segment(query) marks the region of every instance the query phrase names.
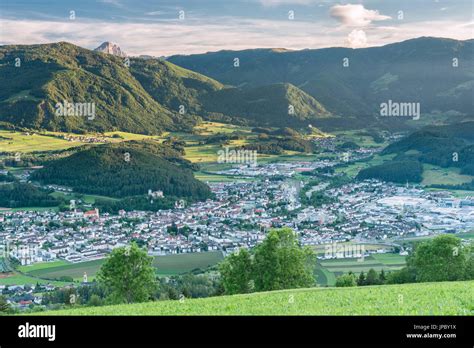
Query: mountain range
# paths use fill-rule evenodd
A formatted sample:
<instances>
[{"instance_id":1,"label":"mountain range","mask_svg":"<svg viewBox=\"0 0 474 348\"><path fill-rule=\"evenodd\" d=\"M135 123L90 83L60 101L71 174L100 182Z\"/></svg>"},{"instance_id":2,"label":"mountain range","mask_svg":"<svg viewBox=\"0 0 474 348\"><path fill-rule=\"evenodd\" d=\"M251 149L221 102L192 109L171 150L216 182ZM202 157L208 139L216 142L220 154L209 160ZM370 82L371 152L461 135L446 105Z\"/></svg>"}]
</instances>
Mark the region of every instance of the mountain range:
<instances>
[{"instance_id":1,"label":"mountain range","mask_svg":"<svg viewBox=\"0 0 474 348\"><path fill-rule=\"evenodd\" d=\"M297 51L278 49L255 49L239 51L223 51L201 54L172 56L168 58L170 62L213 78L223 83L246 88L252 88L278 83L290 83L314 98L330 113L345 117L355 116L360 117L377 116L380 112L380 104L391 100L399 102L420 102L422 114L426 115L442 113L451 117L473 116L474 68L474 39L464 41L427 37L422 37L384 46L358 49L339 48L312 49ZM239 67L233 66L236 58L239 62Z\"/></svg>"},{"instance_id":2,"label":"mountain range","mask_svg":"<svg viewBox=\"0 0 474 348\"><path fill-rule=\"evenodd\" d=\"M11 126L77 132L118 130L149 134L158 134L166 130L188 131L201 119L280 127L302 127L308 125L325 128L355 128L370 125L415 125L404 120L380 117L380 104L387 101L420 103L423 121L441 120L448 123L472 118L474 79L474 40L461 41L435 38L419 38L385 46L360 49L335 48L295 51L279 49L262 49L238 51L225 51L185 56L174 56L164 59L127 57L119 46L106 42L93 51L64 42L36 45L12 45L0 47L0 123ZM57 113L57 105L66 102L94 104L95 115L91 118L76 114L65 116Z\"/></svg>"}]
</instances>

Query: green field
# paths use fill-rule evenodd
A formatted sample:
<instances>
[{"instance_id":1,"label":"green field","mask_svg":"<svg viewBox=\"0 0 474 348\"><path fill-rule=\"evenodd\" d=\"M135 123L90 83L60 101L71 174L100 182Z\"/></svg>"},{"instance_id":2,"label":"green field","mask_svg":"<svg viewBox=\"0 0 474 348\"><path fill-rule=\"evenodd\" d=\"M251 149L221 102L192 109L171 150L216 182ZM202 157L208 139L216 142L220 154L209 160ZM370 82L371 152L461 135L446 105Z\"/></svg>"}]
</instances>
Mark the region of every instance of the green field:
<instances>
[{"instance_id":1,"label":"green field","mask_svg":"<svg viewBox=\"0 0 474 348\"><path fill-rule=\"evenodd\" d=\"M52 268L53 267L58 267L60 266L69 265L70 263L66 261L62 260L56 260L58 261L46 262L41 262L30 265L20 266L17 267L17 270L21 272L26 273L39 270Z\"/></svg>"},{"instance_id":2,"label":"green field","mask_svg":"<svg viewBox=\"0 0 474 348\"><path fill-rule=\"evenodd\" d=\"M216 264L223 259L222 252L210 252L155 256L153 263L157 270L157 274L161 276L166 276L180 274L188 272L198 268L203 269ZM105 259L76 263L68 263L64 262L52 263L47 264L43 263L38 266L25 266L20 270L31 276L36 277L50 279L56 279L63 276L69 276L76 280L82 280L84 273L87 273L89 281L93 278L103 263Z\"/></svg>"},{"instance_id":3,"label":"green field","mask_svg":"<svg viewBox=\"0 0 474 348\"><path fill-rule=\"evenodd\" d=\"M336 168L336 173L344 173L351 177L356 177L360 170L371 167L372 166L379 165L383 163L391 160L396 155L392 154L386 155L374 155L370 161L364 162L365 161L359 162L351 163L344 167L340 167Z\"/></svg>"},{"instance_id":4,"label":"green field","mask_svg":"<svg viewBox=\"0 0 474 348\"><path fill-rule=\"evenodd\" d=\"M474 239L474 231L470 231L472 232L469 232L457 234L458 237L464 239Z\"/></svg>"},{"instance_id":5,"label":"green field","mask_svg":"<svg viewBox=\"0 0 474 348\"><path fill-rule=\"evenodd\" d=\"M250 132L250 127L243 127L235 125L227 124L216 122L202 122L202 123L194 127L194 131L200 135L209 135L221 133L232 133L237 131L242 132Z\"/></svg>"},{"instance_id":6,"label":"green field","mask_svg":"<svg viewBox=\"0 0 474 348\"><path fill-rule=\"evenodd\" d=\"M33 315L342 315L474 315L474 281L458 282L426 283L357 287L349 288L322 288L300 289L198 299L186 299L182 301L163 301L126 305L119 305L100 307L92 307L37 313Z\"/></svg>"},{"instance_id":7,"label":"green field","mask_svg":"<svg viewBox=\"0 0 474 348\"><path fill-rule=\"evenodd\" d=\"M75 279L82 279L85 271L89 277L95 275L104 261L103 259L90 261L77 263L70 263L56 266L54 265L47 267L41 268L27 272L28 274L35 277L51 279L56 279L63 276L69 276Z\"/></svg>"},{"instance_id":8,"label":"green field","mask_svg":"<svg viewBox=\"0 0 474 348\"><path fill-rule=\"evenodd\" d=\"M155 258L153 264L157 269L158 274L163 275L171 275L189 272L195 269L204 269L210 266L212 266L223 260L223 254L219 251L215 251L213 252L194 253L157 256Z\"/></svg>"},{"instance_id":9,"label":"green field","mask_svg":"<svg viewBox=\"0 0 474 348\"><path fill-rule=\"evenodd\" d=\"M77 137L78 135L67 133L46 131L41 133L35 132L24 132L5 130L0 130L0 147L2 151L15 153L18 152L24 153L35 152L62 150L87 144L87 142L75 141L70 141L57 137L66 135L69 136ZM123 132L109 132L97 135L101 137L105 137L107 142L117 142L133 140L156 139L160 139L163 137L152 136ZM113 135L119 135L119 138L112 138ZM94 134L86 134L86 136L94 136ZM102 144L100 143L92 143L95 144Z\"/></svg>"},{"instance_id":10,"label":"green field","mask_svg":"<svg viewBox=\"0 0 474 348\"><path fill-rule=\"evenodd\" d=\"M338 259L320 260L316 269L317 283L322 286L334 286L336 281L337 276L350 271L356 274L363 272L367 273L372 268L377 271L390 271L399 269L403 267L405 263L405 257L397 254L372 254L368 257L365 257L362 262L357 259L345 258ZM342 243L337 243L337 246L344 246L363 245L365 251L373 251L383 249L389 251L393 248L386 244L344 242ZM323 244L314 246L313 249L318 256L324 255L328 246L332 246Z\"/></svg>"},{"instance_id":11,"label":"green field","mask_svg":"<svg viewBox=\"0 0 474 348\"><path fill-rule=\"evenodd\" d=\"M51 136L42 135L34 133L28 133L14 131L0 130L0 148L6 152L19 152L24 153L36 151L47 151L60 150L84 145L84 143L78 142L71 142Z\"/></svg>"},{"instance_id":12,"label":"green field","mask_svg":"<svg viewBox=\"0 0 474 348\"><path fill-rule=\"evenodd\" d=\"M474 178L473 176L460 174L460 168L444 168L428 164L423 164L423 179L422 184L427 186L436 184L443 185L459 185L471 182Z\"/></svg>"},{"instance_id":13,"label":"green field","mask_svg":"<svg viewBox=\"0 0 474 348\"><path fill-rule=\"evenodd\" d=\"M104 135L108 137L113 137L111 136L117 135L121 137L122 138L113 138L115 139L119 139L115 141L119 141L139 140L154 139L160 139L161 137L154 136L150 136L141 134L127 133L129 132L114 131L116 132L105 132ZM164 136L164 135L165 134L161 135Z\"/></svg>"},{"instance_id":14,"label":"green field","mask_svg":"<svg viewBox=\"0 0 474 348\"><path fill-rule=\"evenodd\" d=\"M320 255L324 255L325 254L328 247L330 247L335 248L332 246L336 245L338 247L345 247L357 245L363 246L365 251L372 251L380 249L383 249L388 251L392 249L392 247L388 245L384 244L370 243L357 243L350 241L348 242L339 242L336 244L322 244L316 245L312 247L316 254ZM329 249L329 251L330 251L334 249Z\"/></svg>"},{"instance_id":15,"label":"green field","mask_svg":"<svg viewBox=\"0 0 474 348\"><path fill-rule=\"evenodd\" d=\"M53 284L59 286L64 286L68 284L67 282L53 281L48 280L40 279L33 277L16 273L11 273L7 275L9 276L4 277L0 277L0 285L15 285L34 284L39 283L44 284L48 283Z\"/></svg>"},{"instance_id":16,"label":"green field","mask_svg":"<svg viewBox=\"0 0 474 348\"><path fill-rule=\"evenodd\" d=\"M473 196L474 195L474 191L472 190L460 190L444 189L428 188L427 191L448 191L456 198L465 198L469 196Z\"/></svg>"},{"instance_id":17,"label":"green field","mask_svg":"<svg viewBox=\"0 0 474 348\"><path fill-rule=\"evenodd\" d=\"M335 286L336 280L336 275L332 272L329 271L325 268L320 266L320 265L316 268L315 272L317 284L323 286Z\"/></svg>"},{"instance_id":18,"label":"green field","mask_svg":"<svg viewBox=\"0 0 474 348\"><path fill-rule=\"evenodd\" d=\"M404 265L405 263L405 256L402 256L398 254L372 254L371 257L380 262L386 265L390 266L395 265L393 266Z\"/></svg>"},{"instance_id":19,"label":"green field","mask_svg":"<svg viewBox=\"0 0 474 348\"><path fill-rule=\"evenodd\" d=\"M318 266L316 270L317 279L317 283L323 286L334 286L336 281L336 277L344 273L352 272L357 275L362 272L367 273L371 268L378 272L382 270L388 272L400 269L405 266L405 257L397 254L373 254L370 256L365 258L361 261L357 259L351 258L338 259L322 260L318 261Z\"/></svg>"},{"instance_id":20,"label":"green field","mask_svg":"<svg viewBox=\"0 0 474 348\"><path fill-rule=\"evenodd\" d=\"M344 138L345 141L352 141L354 142L361 147L380 147L385 146L388 144L386 142L382 143L377 143L374 141L372 136L368 135L361 135L361 130L347 130L343 131L339 131L333 132L333 134Z\"/></svg>"}]
</instances>

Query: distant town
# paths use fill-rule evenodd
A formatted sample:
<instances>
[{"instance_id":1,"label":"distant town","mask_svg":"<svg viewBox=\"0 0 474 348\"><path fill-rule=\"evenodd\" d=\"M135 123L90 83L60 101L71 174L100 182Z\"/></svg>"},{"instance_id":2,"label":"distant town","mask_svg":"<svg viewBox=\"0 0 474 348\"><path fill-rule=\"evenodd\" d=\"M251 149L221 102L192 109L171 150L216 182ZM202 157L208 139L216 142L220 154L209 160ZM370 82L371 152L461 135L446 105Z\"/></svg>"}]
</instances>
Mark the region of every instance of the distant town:
<instances>
[{"instance_id":1,"label":"distant town","mask_svg":"<svg viewBox=\"0 0 474 348\"><path fill-rule=\"evenodd\" d=\"M442 233L468 232L474 228L474 198L456 199L448 191L428 191L413 185L396 185L375 180L353 182L334 188L327 188L328 184L324 182L306 190L307 197L322 190L335 201L316 207L301 205L299 194L305 182L294 178L295 174L335 165L335 161L299 162L266 164L255 167L243 165L226 173L236 175L236 182L208 183L217 198L187 206L178 202L175 209L155 212L135 211L127 212L121 211L116 216L101 212L97 209L83 210L75 208L65 212L46 211L6 211L0 213L0 221L3 227L0 236L1 245L10 246L10 253L24 265L61 259L74 263L104 258L112 249L127 245L132 241L137 241L148 248L149 255L160 255L209 251L221 251L226 254L240 248L251 248L264 239L265 233L269 228L286 226L295 229L303 245L315 245L354 240L359 241L391 242L396 239ZM162 196L162 192L152 192L150 199ZM259 176L259 180L244 179Z\"/></svg>"}]
</instances>

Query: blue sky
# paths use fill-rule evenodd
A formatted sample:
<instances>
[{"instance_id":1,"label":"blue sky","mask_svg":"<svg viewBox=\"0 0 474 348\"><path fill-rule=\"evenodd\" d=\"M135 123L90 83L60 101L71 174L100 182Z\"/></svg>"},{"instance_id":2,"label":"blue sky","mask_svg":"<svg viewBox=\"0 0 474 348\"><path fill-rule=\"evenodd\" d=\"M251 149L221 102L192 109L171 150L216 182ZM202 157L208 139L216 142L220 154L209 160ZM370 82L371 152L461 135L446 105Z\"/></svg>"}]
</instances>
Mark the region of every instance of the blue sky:
<instances>
[{"instance_id":1,"label":"blue sky","mask_svg":"<svg viewBox=\"0 0 474 348\"><path fill-rule=\"evenodd\" d=\"M59 0L2 0L0 7L0 44L27 44L66 41L88 48L94 48L104 41L117 42L125 52L134 55L143 54L162 55L198 53L226 49L240 49L266 47L280 47L295 49L341 46L354 48L376 46L421 36L433 36L465 39L474 38L473 0L361 0L357 1L307 0L188 0L184 1L166 0L83 0L79 1Z\"/></svg>"}]
</instances>

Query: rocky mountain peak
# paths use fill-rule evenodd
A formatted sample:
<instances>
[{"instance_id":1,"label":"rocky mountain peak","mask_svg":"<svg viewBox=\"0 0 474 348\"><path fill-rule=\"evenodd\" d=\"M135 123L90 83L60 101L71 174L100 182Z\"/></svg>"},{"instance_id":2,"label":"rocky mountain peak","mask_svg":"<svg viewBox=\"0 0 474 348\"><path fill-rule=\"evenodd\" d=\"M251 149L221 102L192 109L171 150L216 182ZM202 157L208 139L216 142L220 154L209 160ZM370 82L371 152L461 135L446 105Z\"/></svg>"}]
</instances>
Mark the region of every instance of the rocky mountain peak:
<instances>
[{"instance_id":1,"label":"rocky mountain peak","mask_svg":"<svg viewBox=\"0 0 474 348\"><path fill-rule=\"evenodd\" d=\"M107 41L103 43L98 47L93 50L109 54L112 54L121 57L126 57L127 55L126 53L122 51L120 47L118 45Z\"/></svg>"}]
</instances>

